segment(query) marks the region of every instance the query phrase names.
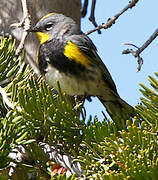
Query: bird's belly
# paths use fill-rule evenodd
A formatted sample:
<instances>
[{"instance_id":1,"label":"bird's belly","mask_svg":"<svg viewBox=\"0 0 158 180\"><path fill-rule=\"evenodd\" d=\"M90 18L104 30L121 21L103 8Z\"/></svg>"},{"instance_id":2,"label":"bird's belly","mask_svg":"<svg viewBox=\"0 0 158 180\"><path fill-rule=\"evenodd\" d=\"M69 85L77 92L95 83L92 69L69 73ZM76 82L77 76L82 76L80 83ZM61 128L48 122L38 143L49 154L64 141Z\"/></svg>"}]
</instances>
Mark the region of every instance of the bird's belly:
<instances>
[{"instance_id":1,"label":"bird's belly","mask_svg":"<svg viewBox=\"0 0 158 180\"><path fill-rule=\"evenodd\" d=\"M100 82L96 81L95 79L91 80L89 80L85 77L84 76L80 77L77 77L73 75L61 72L55 68L50 65L48 65L47 73L45 75L46 80L48 84L56 89L57 89L57 82L58 80L62 91L69 95L94 95L92 96L98 95L99 90L97 86L100 86Z\"/></svg>"}]
</instances>

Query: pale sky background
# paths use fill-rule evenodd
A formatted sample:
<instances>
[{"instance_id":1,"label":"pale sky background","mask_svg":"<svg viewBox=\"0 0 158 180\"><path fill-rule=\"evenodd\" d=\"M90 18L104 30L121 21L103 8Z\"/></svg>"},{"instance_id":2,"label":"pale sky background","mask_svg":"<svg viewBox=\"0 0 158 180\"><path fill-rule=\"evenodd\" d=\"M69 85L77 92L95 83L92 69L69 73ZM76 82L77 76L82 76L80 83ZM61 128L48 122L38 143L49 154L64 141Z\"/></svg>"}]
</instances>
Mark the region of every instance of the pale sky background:
<instances>
[{"instance_id":1,"label":"pale sky background","mask_svg":"<svg viewBox=\"0 0 158 180\"><path fill-rule=\"evenodd\" d=\"M152 34L158 27L157 18L158 20L158 0L146 0L142 1L140 0L133 8L128 10L122 15L120 17L112 27L106 30L102 29L102 34L100 35L96 32L89 35L98 49L98 53L110 72L117 87L119 93L122 98L127 102L133 106L137 105L140 101L140 97L142 97L142 93L138 90L142 87L140 87L139 83L142 83L148 87L149 87L148 75L155 77L154 72L158 72L158 38L153 41L148 48L144 50L141 56L144 60L144 63L140 72L136 72L137 64L137 59L132 56L131 54L127 55L122 55L122 50L133 47L122 45L122 43L132 43L140 47ZM111 17L111 18L127 5L129 1L125 0L97 0L96 7L96 15L95 15L97 23L100 24L107 22L107 19ZM93 119L96 114L101 121L103 118L101 111L105 111L103 106L97 98L93 98L93 102L86 102L85 105L87 113L87 120L91 113ZM94 27L88 19L90 15L90 11L89 10L87 15L83 20L82 18L81 28L83 32L86 32L94 28ZM91 0L88 1L91 3Z\"/></svg>"}]
</instances>

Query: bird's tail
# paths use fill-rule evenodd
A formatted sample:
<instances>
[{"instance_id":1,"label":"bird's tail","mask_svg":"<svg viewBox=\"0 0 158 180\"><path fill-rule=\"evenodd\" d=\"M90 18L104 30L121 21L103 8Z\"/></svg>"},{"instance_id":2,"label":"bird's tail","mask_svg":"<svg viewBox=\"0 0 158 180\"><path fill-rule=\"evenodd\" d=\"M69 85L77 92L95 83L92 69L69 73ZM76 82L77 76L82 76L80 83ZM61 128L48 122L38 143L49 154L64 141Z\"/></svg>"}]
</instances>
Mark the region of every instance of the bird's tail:
<instances>
[{"instance_id":1,"label":"bird's tail","mask_svg":"<svg viewBox=\"0 0 158 180\"><path fill-rule=\"evenodd\" d=\"M126 120L131 120L132 122L132 117L134 117L135 113L135 112L134 108L119 97L115 97L114 99L109 101L106 100L105 101L103 97L98 97L99 99L105 107L108 113L113 120L116 124L119 130L121 130L121 129L126 127Z\"/></svg>"}]
</instances>

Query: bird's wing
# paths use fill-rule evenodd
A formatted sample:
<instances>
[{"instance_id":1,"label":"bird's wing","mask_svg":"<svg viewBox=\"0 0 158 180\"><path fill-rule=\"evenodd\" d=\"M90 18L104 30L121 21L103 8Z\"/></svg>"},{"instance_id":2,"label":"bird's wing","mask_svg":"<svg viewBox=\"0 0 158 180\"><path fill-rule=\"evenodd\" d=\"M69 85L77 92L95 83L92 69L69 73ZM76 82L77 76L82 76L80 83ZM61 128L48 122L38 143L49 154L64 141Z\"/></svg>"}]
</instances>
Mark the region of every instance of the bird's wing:
<instances>
[{"instance_id":1,"label":"bird's wing","mask_svg":"<svg viewBox=\"0 0 158 180\"><path fill-rule=\"evenodd\" d=\"M95 46L89 37L84 34L79 34L81 35L74 35L70 36L67 40L75 44L79 49L82 53L86 54L87 57L88 55L89 60L98 67L99 67L103 75L103 77L105 81L109 86L111 89L112 90L117 94L118 94L117 91L115 84L108 70L105 65L102 61L98 54L97 55L97 50Z\"/></svg>"}]
</instances>

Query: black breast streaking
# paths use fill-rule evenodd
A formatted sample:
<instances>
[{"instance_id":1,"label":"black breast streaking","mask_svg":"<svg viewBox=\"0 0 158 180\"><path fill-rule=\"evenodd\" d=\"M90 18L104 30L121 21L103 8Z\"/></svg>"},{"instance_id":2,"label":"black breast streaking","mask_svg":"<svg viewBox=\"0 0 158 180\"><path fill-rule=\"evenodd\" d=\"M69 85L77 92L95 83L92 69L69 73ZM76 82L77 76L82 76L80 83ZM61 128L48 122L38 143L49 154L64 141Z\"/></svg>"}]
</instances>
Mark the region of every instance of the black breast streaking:
<instances>
[{"instance_id":1,"label":"black breast streaking","mask_svg":"<svg viewBox=\"0 0 158 180\"><path fill-rule=\"evenodd\" d=\"M41 45L39 49L39 60L38 58L39 68L41 73L44 74L46 73L46 69L48 65L49 64L50 64L61 72L63 72L67 74L77 75L81 74L80 75L84 72L86 68L81 64L80 63L76 63L75 60L71 59L71 60L67 58L64 54L64 44L60 42L58 41L60 40L52 40L48 42Z\"/></svg>"}]
</instances>

